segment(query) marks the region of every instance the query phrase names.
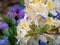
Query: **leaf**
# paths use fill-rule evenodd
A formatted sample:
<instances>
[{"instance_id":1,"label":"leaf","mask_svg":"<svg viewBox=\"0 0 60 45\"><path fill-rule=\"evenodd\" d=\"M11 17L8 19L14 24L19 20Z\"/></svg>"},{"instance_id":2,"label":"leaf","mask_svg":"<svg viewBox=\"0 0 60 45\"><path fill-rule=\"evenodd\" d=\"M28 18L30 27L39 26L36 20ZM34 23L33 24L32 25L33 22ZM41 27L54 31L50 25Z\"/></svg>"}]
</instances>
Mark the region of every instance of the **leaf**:
<instances>
[{"instance_id":1,"label":"leaf","mask_svg":"<svg viewBox=\"0 0 60 45\"><path fill-rule=\"evenodd\" d=\"M34 34L34 30L31 30L27 32L29 33L25 36L34 36L35 32Z\"/></svg>"},{"instance_id":2,"label":"leaf","mask_svg":"<svg viewBox=\"0 0 60 45\"><path fill-rule=\"evenodd\" d=\"M8 36L8 39L11 45L16 45L16 37L15 37L17 34L16 26L18 25L12 23L12 19L9 19L5 16L3 16L3 21L7 23L9 27L8 30L9 31L3 32L7 35L5 36Z\"/></svg>"},{"instance_id":3,"label":"leaf","mask_svg":"<svg viewBox=\"0 0 60 45\"><path fill-rule=\"evenodd\" d=\"M9 34L8 30L4 30L3 33L7 36L9 36Z\"/></svg>"},{"instance_id":4,"label":"leaf","mask_svg":"<svg viewBox=\"0 0 60 45\"><path fill-rule=\"evenodd\" d=\"M23 6L24 6L24 0L20 0L20 5Z\"/></svg>"},{"instance_id":5,"label":"leaf","mask_svg":"<svg viewBox=\"0 0 60 45\"><path fill-rule=\"evenodd\" d=\"M3 21L7 23L10 28L13 24L12 25L12 20L10 18L9 20L7 16L3 16L2 19L3 17Z\"/></svg>"},{"instance_id":6,"label":"leaf","mask_svg":"<svg viewBox=\"0 0 60 45\"><path fill-rule=\"evenodd\" d=\"M48 30L49 26L48 25L44 25L41 30L40 33L41 34L42 34L46 31Z\"/></svg>"},{"instance_id":7,"label":"leaf","mask_svg":"<svg viewBox=\"0 0 60 45\"><path fill-rule=\"evenodd\" d=\"M16 38L12 36L8 36L10 37L8 38L10 43L10 45L16 45Z\"/></svg>"},{"instance_id":8,"label":"leaf","mask_svg":"<svg viewBox=\"0 0 60 45\"><path fill-rule=\"evenodd\" d=\"M39 33L42 31L36 26L35 29L36 32Z\"/></svg>"},{"instance_id":9,"label":"leaf","mask_svg":"<svg viewBox=\"0 0 60 45\"><path fill-rule=\"evenodd\" d=\"M37 34L43 34L46 30L47 32L47 30L49 26L48 25L44 25L40 30L39 27L35 26L35 30Z\"/></svg>"}]
</instances>

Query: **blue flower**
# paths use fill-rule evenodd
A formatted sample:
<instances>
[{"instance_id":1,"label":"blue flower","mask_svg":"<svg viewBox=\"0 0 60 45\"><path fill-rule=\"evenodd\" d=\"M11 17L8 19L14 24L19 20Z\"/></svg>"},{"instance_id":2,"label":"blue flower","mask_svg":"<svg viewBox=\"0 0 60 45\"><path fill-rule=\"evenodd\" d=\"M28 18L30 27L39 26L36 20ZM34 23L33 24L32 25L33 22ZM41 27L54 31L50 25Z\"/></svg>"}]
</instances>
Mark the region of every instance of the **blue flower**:
<instances>
[{"instance_id":1,"label":"blue flower","mask_svg":"<svg viewBox=\"0 0 60 45\"><path fill-rule=\"evenodd\" d=\"M4 39L0 39L0 45L7 44L9 43L8 38L9 37L4 37Z\"/></svg>"},{"instance_id":2,"label":"blue flower","mask_svg":"<svg viewBox=\"0 0 60 45\"><path fill-rule=\"evenodd\" d=\"M1 22L0 20L0 30L2 30L6 28L8 28L8 24L4 23L6 22Z\"/></svg>"},{"instance_id":3,"label":"blue flower","mask_svg":"<svg viewBox=\"0 0 60 45\"><path fill-rule=\"evenodd\" d=\"M56 12L57 14L58 15L54 16L51 14L48 15L49 17L56 18L60 19L60 12Z\"/></svg>"},{"instance_id":4,"label":"blue flower","mask_svg":"<svg viewBox=\"0 0 60 45\"><path fill-rule=\"evenodd\" d=\"M24 18L24 7L22 7L18 4L17 4L13 6L11 6L9 7L9 11L7 12L7 16L11 19L13 19L13 23L16 23L16 19L18 23L19 22L20 22L21 19Z\"/></svg>"},{"instance_id":5,"label":"blue flower","mask_svg":"<svg viewBox=\"0 0 60 45\"><path fill-rule=\"evenodd\" d=\"M60 12L57 12L57 18L60 19Z\"/></svg>"},{"instance_id":6,"label":"blue flower","mask_svg":"<svg viewBox=\"0 0 60 45\"><path fill-rule=\"evenodd\" d=\"M44 41L39 40L39 45L47 45L47 42L42 42Z\"/></svg>"}]
</instances>

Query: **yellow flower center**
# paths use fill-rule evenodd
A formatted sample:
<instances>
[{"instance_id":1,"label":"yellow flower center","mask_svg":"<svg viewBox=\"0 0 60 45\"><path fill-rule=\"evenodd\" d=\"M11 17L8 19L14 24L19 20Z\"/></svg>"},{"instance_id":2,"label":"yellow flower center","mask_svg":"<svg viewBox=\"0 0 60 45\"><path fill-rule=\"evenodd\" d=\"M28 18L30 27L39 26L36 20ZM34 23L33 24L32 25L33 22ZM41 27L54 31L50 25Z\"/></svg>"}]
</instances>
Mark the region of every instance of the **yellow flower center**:
<instances>
[{"instance_id":1,"label":"yellow flower center","mask_svg":"<svg viewBox=\"0 0 60 45\"><path fill-rule=\"evenodd\" d=\"M39 7L42 12L43 10L43 5L41 3Z\"/></svg>"},{"instance_id":2,"label":"yellow flower center","mask_svg":"<svg viewBox=\"0 0 60 45\"><path fill-rule=\"evenodd\" d=\"M43 0L43 1L45 4L47 0Z\"/></svg>"},{"instance_id":3,"label":"yellow flower center","mask_svg":"<svg viewBox=\"0 0 60 45\"><path fill-rule=\"evenodd\" d=\"M49 24L53 23L53 20L51 18L47 18L47 24Z\"/></svg>"},{"instance_id":4,"label":"yellow flower center","mask_svg":"<svg viewBox=\"0 0 60 45\"><path fill-rule=\"evenodd\" d=\"M37 0L34 2L38 2L36 3L41 2L42 2L42 0Z\"/></svg>"},{"instance_id":5,"label":"yellow flower center","mask_svg":"<svg viewBox=\"0 0 60 45\"><path fill-rule=\"evenodd\" d=\"M32 9L32 6L30 4L29 9Z\"/></svg>"},{"instance_id":6,"label":"yellow flower center","mask_svg":"<svg viewBox=\"0 0 60 45\"><path fill-rule=\"evenodd\" d=\"M24 24L22 25L24 29L28 26L27 25L26 23L22 23Z\"/></svg>"},{"instance_id":7,"label":"yellow flower center","mask_svg":"<svg viewBox=\"0 0 60 45\"><path fill-rule=\"evenodd\" d=\"M47 5L49 11L52 7L52 2L48 2Z\"/></svg>"}]
</instances>

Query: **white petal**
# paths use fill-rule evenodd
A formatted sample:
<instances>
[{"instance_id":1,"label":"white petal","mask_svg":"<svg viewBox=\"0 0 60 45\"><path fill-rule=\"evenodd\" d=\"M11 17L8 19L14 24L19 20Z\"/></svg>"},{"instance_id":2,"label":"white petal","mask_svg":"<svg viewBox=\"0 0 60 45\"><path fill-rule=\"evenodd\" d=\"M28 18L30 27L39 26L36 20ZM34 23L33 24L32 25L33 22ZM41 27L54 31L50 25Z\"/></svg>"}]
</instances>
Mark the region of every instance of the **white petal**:
<instances>
[{"instance_id":1,"label":"white petal","mask_svg":"<svg viewBox=\"0 0 60 45\"><path fill-rule=\"evenodd\" d=\"M57 14L55 10L51 10L50 13L54 16L58 15Z\"/></svg>"}]
</instances>

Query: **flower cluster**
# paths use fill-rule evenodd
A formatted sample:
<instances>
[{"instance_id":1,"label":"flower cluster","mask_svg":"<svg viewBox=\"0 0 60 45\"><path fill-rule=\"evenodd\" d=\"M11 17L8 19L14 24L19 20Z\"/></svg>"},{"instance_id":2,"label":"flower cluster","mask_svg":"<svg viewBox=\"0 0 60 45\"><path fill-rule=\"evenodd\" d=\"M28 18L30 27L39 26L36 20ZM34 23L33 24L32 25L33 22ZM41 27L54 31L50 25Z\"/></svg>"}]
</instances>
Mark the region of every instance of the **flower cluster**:
<instances>
[{"instance_id":1,"label":"flower cluster","mask_svg":"<svg viewBox=\"0 0 60 45\"><path fill-rule=\"evenodd\" d=\"M12 6L10 6L8 10L7 15L9 19L12 19L13 23L16 23L16 19L18 24L23 17L24 19L24 10L23 12L24 8L25 7L23 7L18 4Z\"/></svg>"},{"instance_id":2,"label":"flower cluster","mask_svg":"<svg viewBox=\"0 0 60 45\"><path fill-rule=\"evenodd\" d=\"M58 27L60 26L60 21L58 17L59 17L60 9L60 5L59 7L60 3L59 4L60 1L58 0L24 0L25 6L25 11L24 9L25 13L25 17L22 19L21 20L19 24L18 23L17 32L18 36L17 37L19 41L26 43L27 42L29 38L32 38L29 36L26 37L26 35L29 33L27 32L32 30L30 26L31 25L34 23L34 25L36 25L40 30L44 25L48 24L46 25L49 25L49 27L53 26ZM54 17L56 18L53 18ZM32 33L32 32L31 31L31 33Z\"/></svg>"}]
</instances>

